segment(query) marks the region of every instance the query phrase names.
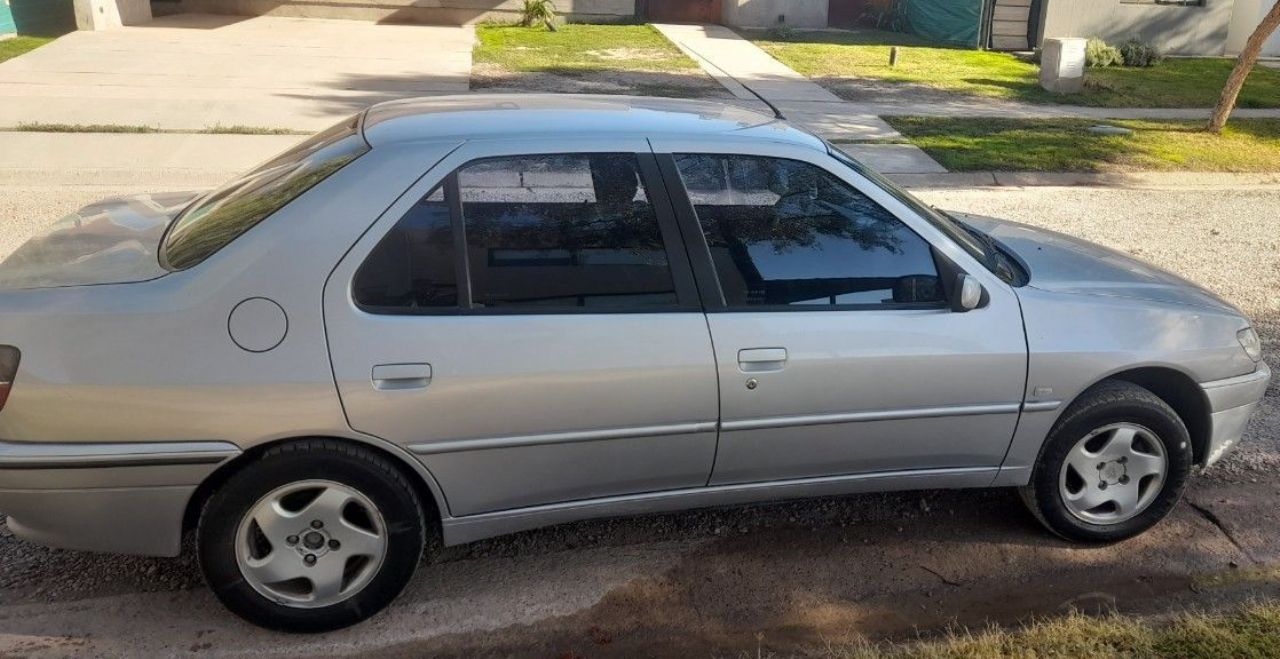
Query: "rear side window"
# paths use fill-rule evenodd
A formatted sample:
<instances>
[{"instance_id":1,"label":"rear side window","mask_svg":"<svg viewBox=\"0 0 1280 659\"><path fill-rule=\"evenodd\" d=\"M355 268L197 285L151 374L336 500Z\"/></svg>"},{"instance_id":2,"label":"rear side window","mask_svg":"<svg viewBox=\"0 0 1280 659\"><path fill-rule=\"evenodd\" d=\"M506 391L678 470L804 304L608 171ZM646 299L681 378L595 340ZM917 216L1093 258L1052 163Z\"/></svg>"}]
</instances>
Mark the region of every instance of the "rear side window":
<instances>
[{"instance_id":1,"label":"rear side window","mask_svg":"<svg viewBox=\"0 0 1280 659\"><path fill-rule=\"evenodd\" d=\"M357 303L369 310L404 310L442 308L456 308L459 304L454 236L449 207L445 202L443 188L438 188L413 206L383 239L362 265L354 280L354 295Z\"/></svg>"},{"instance_id":2,"label":"rear side window","mask_svg":"<svg viewBox=\"0 0 1280 659\"><path fill-rule=\"evenodd\" d=\"M854 188L820 168L800 161L748 156L712 155L678 155L675 160L709 247L727 307L735 307L933 304L943 301L937 270L929 244L885 209Z\"/></svg>"},{"instance_id":3,"label":"rear side window","mask_svg":"<svg viewBox=\"0 0 1280 659\"><path fill-rule=\"evenodd\" d=\"M368 146L358 132L358 119L353 118L318 134L245 175L202 197L180 214L166 234L161 253L161 263L170 270L182 270L196 265L368 150Z\"/></svg>"},{"instance_id":4,"label":"rear side window","mask_svg":"<svg viewBox=\"0 0 1280 659\"><path fill-rule=\"evenodd\" d=\"M441 194L436 192L416 205L382 240L357 273L354 288L357 303L369 311L411 312L416 309L460 307L481 310L563 311L654 310L677 306L676 287L658 219L633 154L559 154L490 159L470 163L453 174ZM459 295L458 276L465 276L470 295ZM465 243L465 250L459 253L454 246ZM456 215L451 224L450 206Z\"/></svg>"}]
</instances>

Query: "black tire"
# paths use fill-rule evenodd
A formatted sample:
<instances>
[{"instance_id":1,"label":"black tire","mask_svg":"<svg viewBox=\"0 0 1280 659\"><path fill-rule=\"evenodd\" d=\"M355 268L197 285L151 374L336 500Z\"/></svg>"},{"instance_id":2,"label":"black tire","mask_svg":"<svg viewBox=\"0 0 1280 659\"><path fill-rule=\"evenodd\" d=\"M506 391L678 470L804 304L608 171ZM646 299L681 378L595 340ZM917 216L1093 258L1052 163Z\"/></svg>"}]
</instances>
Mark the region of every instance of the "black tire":
<instances>
[{"instance_id":1,"label":"black tire","mask_svg":"<svg viewBox=\"0 0 1280 659\"><path fill-rule=\"evenodd\" d=\"M1107 381L1087 390L1067 409L1049 434L1034 468L1030 484L1019 489L1021 498L1029 510L1048 530L1069 541L1088 543L1110 543L1126 539L1146 531L1167 516L1182 496L1194 459L1189 434L1182 420L1172 408L1149 390L1132 383L1121 381ZM1160 491L1147 507L1134 517L1111 524L1088 523L1071 512L1064 501L1059 484L1059 476L1069 452L1091 431L1115 423L1137 424L1151 431L1163 446L1168 468Z\"/></svg>"},{"instance_id":2,"label":"black tire","mask_svg":"<svg viewBox=\"0 0 1280 659\"><path fill-rule=\"evenodd\" d=\"M304 440L273 447L231 476L205 503L198 526L197 539L200 565L206 582L226 607L249 622L270 629L289 632L320 632L342 628L359 622L380 611L399 595L417 568L425 547L425 524L423 506L403 473L388 459L369 449L332 440ZM364 587L341 602L321 608L296 608L272 601L249 584L241 573L236 556L236 535L245 514L269 493L290 483L318 479L332 481L356 490L374 504L385 522L387 538L384 562Z\"/></svg>"}]
</instances>

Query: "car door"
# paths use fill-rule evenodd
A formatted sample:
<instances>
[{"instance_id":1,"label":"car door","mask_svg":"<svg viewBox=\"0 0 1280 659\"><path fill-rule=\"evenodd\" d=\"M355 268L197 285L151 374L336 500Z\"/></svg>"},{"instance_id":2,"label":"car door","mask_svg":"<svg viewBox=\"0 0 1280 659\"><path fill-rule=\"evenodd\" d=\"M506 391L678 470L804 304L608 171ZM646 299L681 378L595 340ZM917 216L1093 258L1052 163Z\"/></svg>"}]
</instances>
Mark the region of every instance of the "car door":
<instances>
[{"instance_id":1,"label":"car door","mask_svg":"<svg viewBox=\"0 0 1280 659\"><path fill-rule=\"evenodd\" d=\"M772 145L746 155L736 146L709 141L701 144L654 143L699 274L717 358L721 396L721 436L711 485L858 474L943 470L982 478L995 473L1009 445L1020 409L1025 378L1026 350L1019 307L1013 291L896 198L825 153L793 145ZM964 313L951 312L938 265L951 272L960 264L985 286L987 299L981 308Z\"/></svg>"},{"instance_id":2,"label":"car door","mask_svg":"<svg viewBox=\"0 0 1280 659\"><path fill-rule=\"evenodd\" d=\"M393 205L335 269L326 288L324 305L335 379L352 428L403 445L421 458L440 486L453 516L543 504L706 485L715 451L718 402L714 356L686 254L655 163L645 140L472 142L459 148Z\"/></svg>"}]
</instances>

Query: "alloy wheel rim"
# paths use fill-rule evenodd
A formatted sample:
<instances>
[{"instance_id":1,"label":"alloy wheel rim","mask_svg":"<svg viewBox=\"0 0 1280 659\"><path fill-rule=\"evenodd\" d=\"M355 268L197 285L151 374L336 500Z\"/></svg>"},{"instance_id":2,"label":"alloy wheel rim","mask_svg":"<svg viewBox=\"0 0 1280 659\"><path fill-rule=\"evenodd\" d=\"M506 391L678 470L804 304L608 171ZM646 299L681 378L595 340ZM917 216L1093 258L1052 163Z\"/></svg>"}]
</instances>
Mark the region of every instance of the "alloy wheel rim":
<instances>
[{"instance_id":1,"label":"alloy wheel rim","mask_svg":"<svg viewBox=\"0 0 1280 659\"><path fill-rule=\"evenodd\" d=\"M237 564L246 582L262 595L279 604L295 608L319 608L345 601L365 588L377 573L385 559L387 544L387 527L380 512L368 497L348 485L326 480L307 480L292 483L273 490L252 506L239 524L235 542Z\"/></svg>"},{"instance_id":2,"label":"alloy wheel rim","mask_svg":"<svg viewBox=\"0 0 1280 659\"><path fill-rule=\"evenodd\" d=\"M1163 488L1168 468L1168 461L1163 444L1152 431L1138 424L1123 422L1100 427L1087 434L1069 451L1060 471L1059 482L1060 495L1068 511L1077 518L1090 524L1115 525L1132 519L1149 507Z\"/></svg>"}]
</instances>

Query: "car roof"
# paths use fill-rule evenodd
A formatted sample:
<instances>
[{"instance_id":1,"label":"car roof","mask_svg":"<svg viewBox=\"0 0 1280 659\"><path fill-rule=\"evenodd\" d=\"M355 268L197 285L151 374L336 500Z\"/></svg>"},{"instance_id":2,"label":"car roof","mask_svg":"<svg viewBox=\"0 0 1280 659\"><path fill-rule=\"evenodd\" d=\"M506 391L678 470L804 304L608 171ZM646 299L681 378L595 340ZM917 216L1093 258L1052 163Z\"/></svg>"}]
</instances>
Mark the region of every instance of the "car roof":
<instances>
[{"instance_id":1,"label":"car roof","mask_svg":"<svg viewBox=\"0 0 1280 659\"><path fill-rule=\"evenodd\" d=\"M382 103L368 108L363 120L363 132L368 143L375 148L381 144L428 139L470 139L616 135L701 137L724 136L792 143L822 150L826 148L818 138L773 116L737 105L710 101L609 95L512 94L472 94L408 99Z\"/></svg>"}]
</instances>

